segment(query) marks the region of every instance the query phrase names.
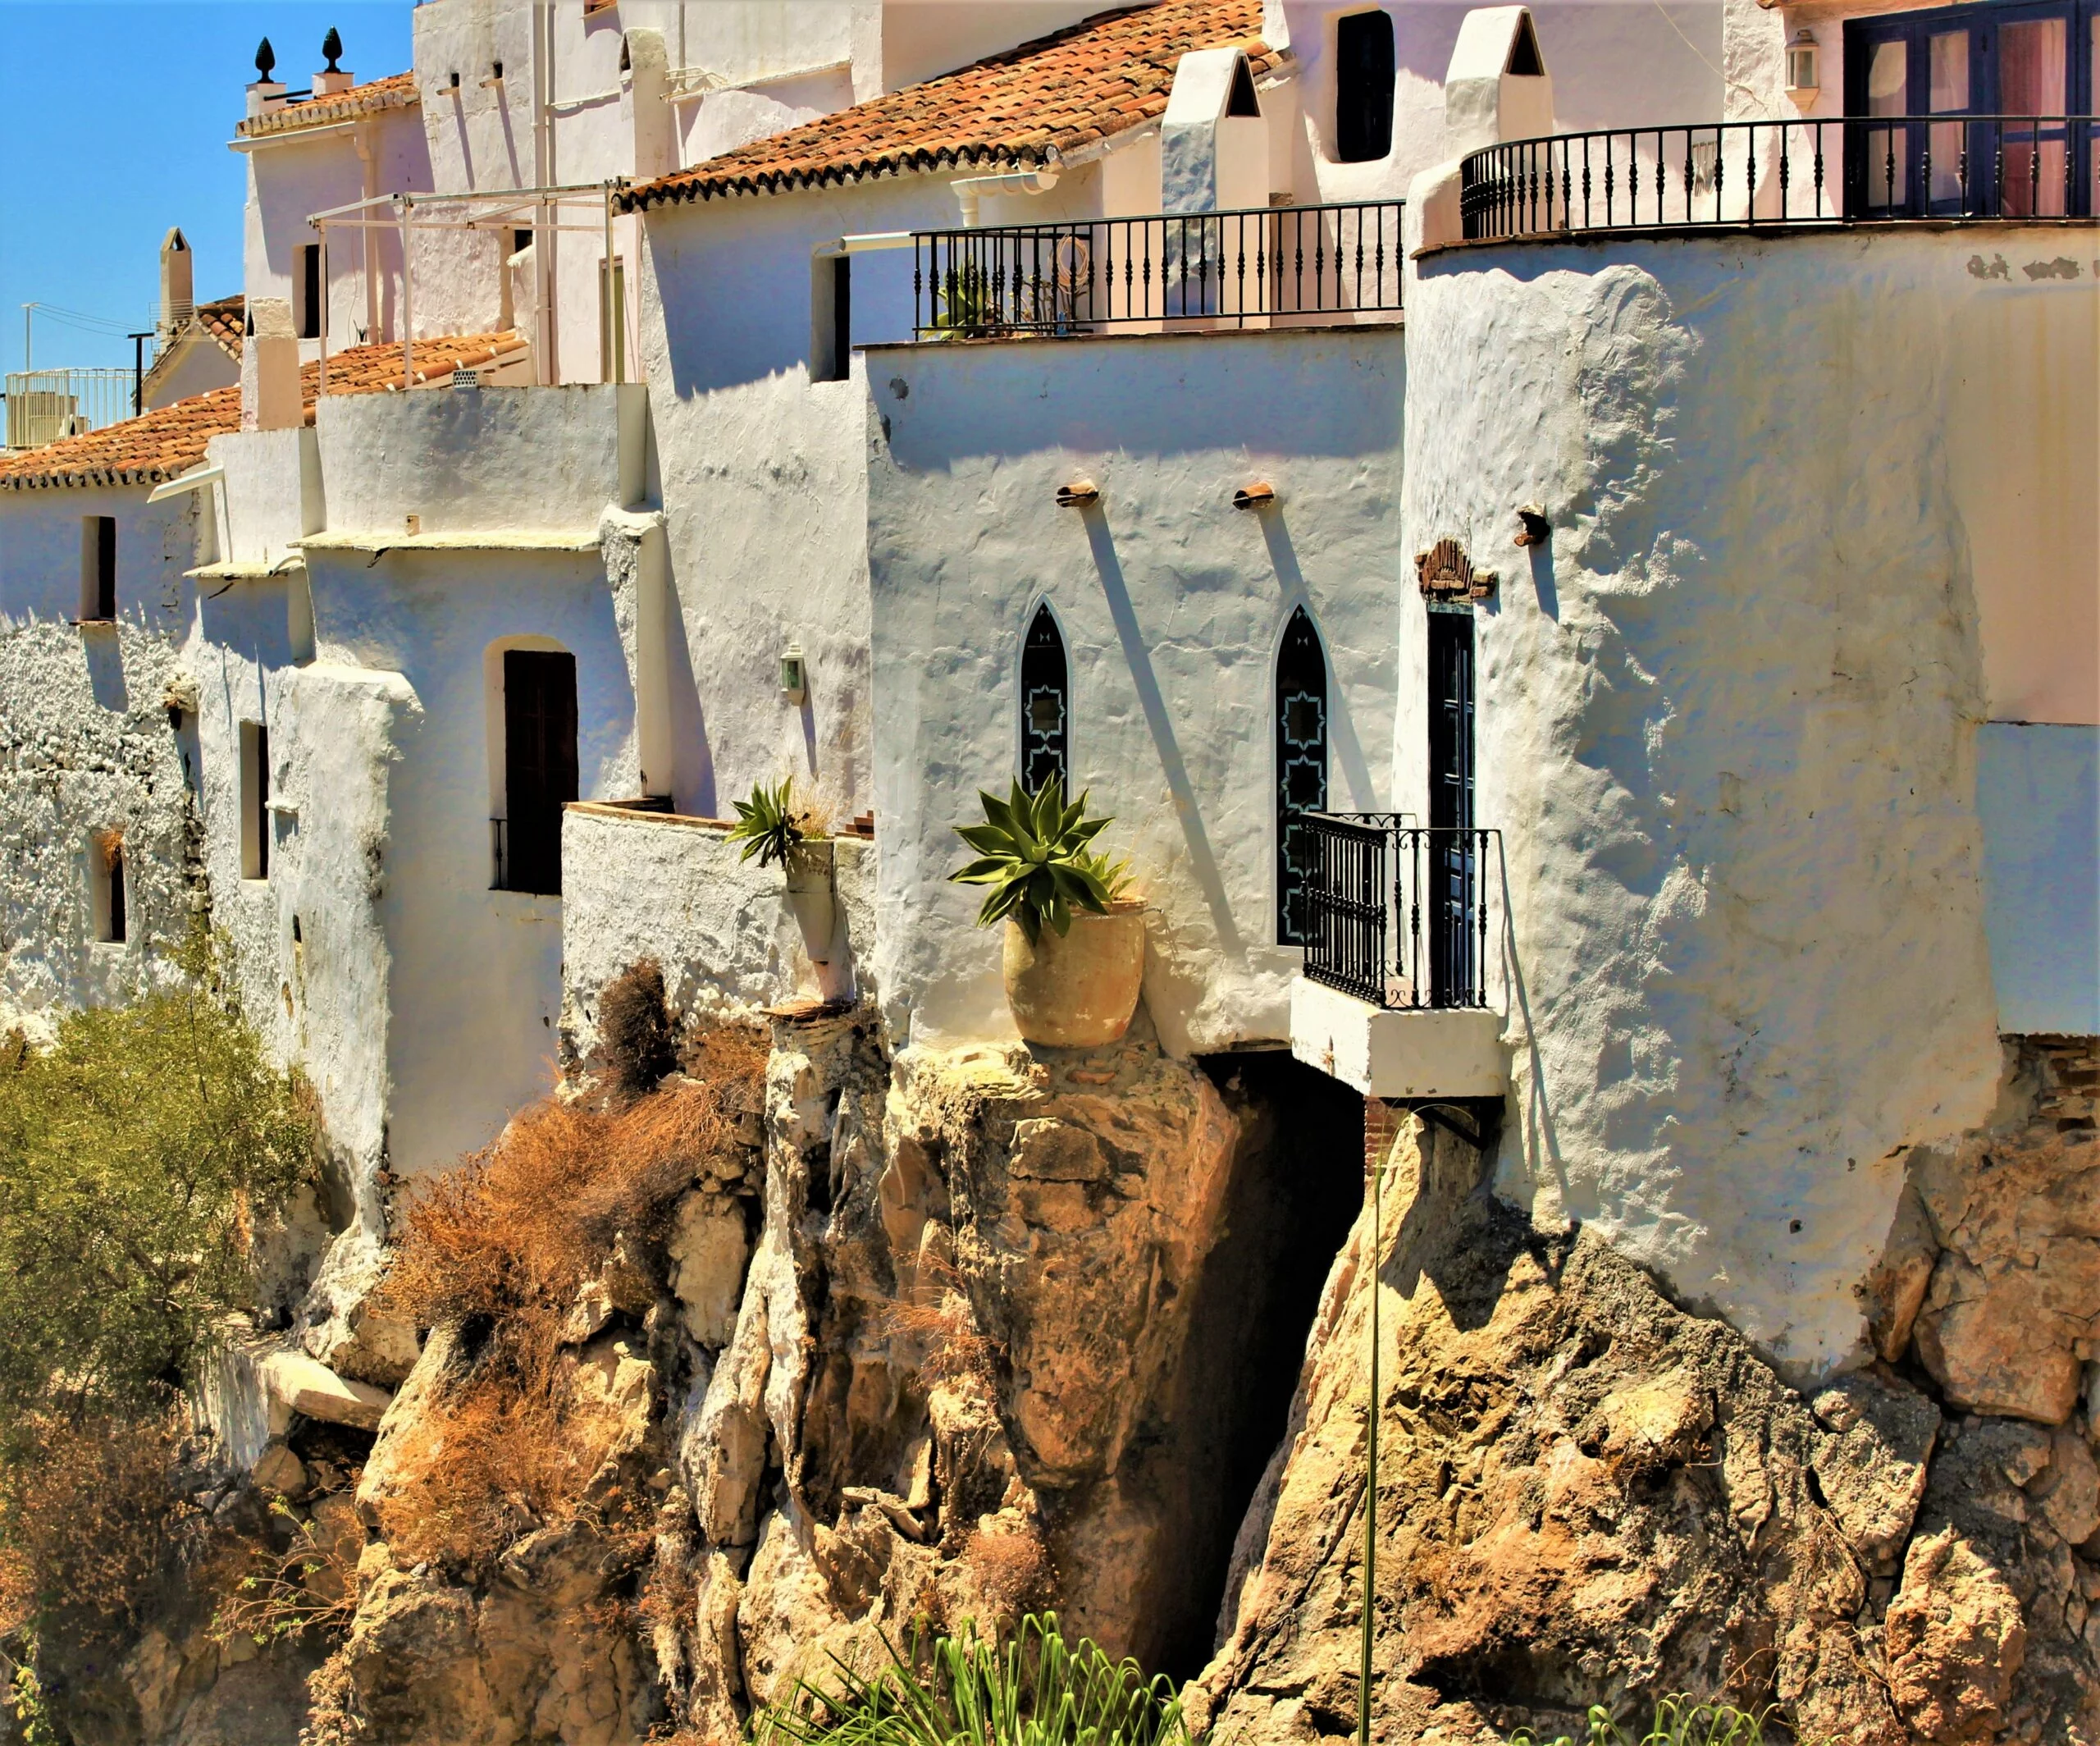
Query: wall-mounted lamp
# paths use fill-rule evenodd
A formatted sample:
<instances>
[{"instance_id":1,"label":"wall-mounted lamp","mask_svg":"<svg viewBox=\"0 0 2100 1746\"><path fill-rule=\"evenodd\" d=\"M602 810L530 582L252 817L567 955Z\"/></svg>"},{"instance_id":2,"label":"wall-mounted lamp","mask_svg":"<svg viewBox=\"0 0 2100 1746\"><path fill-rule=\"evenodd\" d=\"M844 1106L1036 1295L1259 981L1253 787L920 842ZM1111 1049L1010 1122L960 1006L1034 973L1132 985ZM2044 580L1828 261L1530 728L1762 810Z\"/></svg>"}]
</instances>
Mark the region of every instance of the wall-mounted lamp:
<instances>
[{"instance_id":1,"label":"wall-mounted lamp","mask_svg":"<svg viewBox=\"0 0 2100 1746\"><path fill-rule=\"evenodd\" d=\"M1276 499L1275 489L1269 482L1258 481L1235 490L1232 500L1233 506L1238 509L1258 509L1272 504Z\"/></svg>"},{"instance_id":2,"label":"wall-mounted lamp","mask_svg":"<svg viewBox=\"0 0 2100 1746\"><path fill-rule=\"evenodd\" d=\"M783 699L789 703L800 706L806 699L807 688L806 656L799 642L791 642L781 656L779 664L779 685Z\"/></svg>"},{"instance_id":3,"label":"wall-mounted lamp","mask_svg":"<svg viewBox=\"0 0 2100 1746\"><path fill-rule=\"evenodd\" d=\"M1527 505L1518 509L1516 514L1521 526L1513 542L1519 548L1545 544L1550 535L1550 524L1540 505Z\"/></svg>"},{"instance_id":4,"label":"wall-mounted lamp","mask_svg":"<svg viewBox=\"0 0 2100 1746\"><path fill-rule=\"evenodd\" d=\"M1800 107L1806 107L1813 103L1819 92L1819 49L1811 30L1803 26L1788 44L1786 51L1787 95Z\"/></svg>"},{"instance_id":5,"label":"wall-mounted lamp","mask_svg":"<svg viewBox=\"0 0 2100 1746\"><path fill-rule=\"evenodd\" d=\"M1056 502L1059 506L1066 507L1084 506L1098 501L1100 494L1098 487L1089 480L1082 478L1059 487L1056 493Z\"/></svg>"}]
</instances>

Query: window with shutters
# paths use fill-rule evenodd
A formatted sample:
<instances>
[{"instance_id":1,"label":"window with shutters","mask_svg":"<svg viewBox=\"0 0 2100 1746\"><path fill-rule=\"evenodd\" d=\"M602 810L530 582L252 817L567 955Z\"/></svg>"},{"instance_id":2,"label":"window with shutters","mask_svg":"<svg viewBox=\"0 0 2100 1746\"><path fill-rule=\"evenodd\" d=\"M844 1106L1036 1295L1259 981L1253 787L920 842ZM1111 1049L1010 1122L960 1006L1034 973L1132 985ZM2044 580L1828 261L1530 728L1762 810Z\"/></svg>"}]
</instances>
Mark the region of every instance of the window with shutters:
<instances>
[{"instance_id":1,"label":"window with shutters","mask_svg":"<svg viewBox=\"0 0 2100 1746\"><path fill-rule=\"evenodd\" d=\"M560 839L563 807L578 798L578 718L575 659L565 651L509 649L502 654L505 813L495 821L496 889L555 896L561 893Z\"/></svg>"},{"instance_id":2,"label":"window with shutters","mask_svg":"<svg viewBox=\"0 0 2100 1746\"><path fill-rule=\"evenodd\" d=\"M1054 777L1070 789L1070 683L1066 647L1055 617L1047 604L1039 606L1029 625L1022 654L1020 670L1021 711L1019 766L1025 788L1034 793Z\"/></svg>"},{"instance_id":3,"label":"window with shutters","mask_svg":"<svg viewBox=\"0 0 2100 1746\"><path fill-rule=\"evenodd\" d=\"M1302 607L1294 610L1286 628L1277 659L1276 678L1277 936L1280 944L1303 944L1306 930L1304 889L1317 866L1317 849L1303 816L1326 809L1329 751L1329 702L1324 648L1309 616Z\"/></svg>"},{"instance_id":4,"label":"window with shutters","mask_svg":"<svg viewBox=\"0 0 2100 1746\"><path fill-rule=\"evenodd\" d=\"M1390 153L1395 82L1395 52L1392 21L1384 11L1347 14L1336 21L1335 158L1339 162L1381 160Z\"/></svg>"}]
</instances>

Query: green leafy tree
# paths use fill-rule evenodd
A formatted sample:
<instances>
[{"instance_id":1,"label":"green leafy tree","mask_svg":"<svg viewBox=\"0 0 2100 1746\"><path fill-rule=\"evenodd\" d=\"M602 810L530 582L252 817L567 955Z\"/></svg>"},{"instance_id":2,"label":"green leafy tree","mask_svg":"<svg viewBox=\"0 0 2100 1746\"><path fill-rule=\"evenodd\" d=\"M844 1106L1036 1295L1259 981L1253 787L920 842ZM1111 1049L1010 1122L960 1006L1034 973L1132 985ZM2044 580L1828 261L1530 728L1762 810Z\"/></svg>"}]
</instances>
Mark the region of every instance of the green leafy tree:
<instances>
[{"instance_id":1,"label":"green leafy tree","mask_svg":"<svg viewBox=\"0 0 2100 1746\"><path fill-rule=\"evenodd\" d=\"M69 1015L47 1050L11 1037L0 1056L0 1423L19 1425L30 1410L142 1413L162 1410L231 1312L253 1304L256 1290L253 1233L314 1176L317 1145L313 1098L302 1078L273 1067L223 986L212 940L200 930L182 953L180 980L129 1005Z\"/></svg>"}]
</instances>

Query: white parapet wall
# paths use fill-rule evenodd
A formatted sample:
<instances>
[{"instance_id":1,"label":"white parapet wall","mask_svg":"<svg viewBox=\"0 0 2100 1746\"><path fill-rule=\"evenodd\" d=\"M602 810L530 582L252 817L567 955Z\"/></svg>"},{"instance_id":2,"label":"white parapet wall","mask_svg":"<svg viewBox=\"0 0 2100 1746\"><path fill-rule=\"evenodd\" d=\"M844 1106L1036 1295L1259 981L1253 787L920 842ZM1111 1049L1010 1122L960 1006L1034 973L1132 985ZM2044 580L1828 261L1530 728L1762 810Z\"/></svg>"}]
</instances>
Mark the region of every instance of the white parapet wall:
<instances>
[{"instance_id":1,"label":"white parapet wall","mask_svg":"<svg viewBox=\"0 0 2100 1746\"><path fill-rule=\"evenodd\" d=\"M745 860L725 821L645 811L609 805L577 803L568 809L564 825L564 895L562 921L564 1053L572 1060L587 1060L597 1045L597 999L608 982L646 958L660 965L671 1005L690 1020L752 1015L786 1002L871 997L875 845L864 838L842 835L814 845L816 862L831 861L834 903L790 897L783 871Z\"/></svg>"},{"instance_id":2,"label":"white parapet wall","mask_svg":"<svg viewBox=\"0 0 2100 1746\"><path fill-rule=\"evenodd\" d=\"M1520 1200L1603 1227L1689 1300L1719 1309L1797 1375L1855 1356L1863 1324L1854 1289L1883 1250L1911 1145L1952 1137L1987 1117L2002 1073L1978 792L1978 723L1999 711L2089 721L2094 640L2093 283L2057 233L1981 226L1949 232L1631 237L1459 249L1427 257L1408 294L1407 546L1455 538L1500 585L1473 613L1478 651L1478 813L1506 842L1516 989L1516 1077L1500 1186ZM1420 808L1428 707L1424 605L1411 589L1403 598L1397 804ZM1515 510L1542 505L1550 540L1518 550Z\"/></svg>"},{"instance_id":3,"label":"white parapet wall","mask_svg":"<svg viewBox=\"0 0 2100 1746\"><path fill-rule=\"evenodd\" d=\"M1290 996L1291 1049L1296 1058L1353 1087L1363 1095L1395 1100L1497 1098L1506 1092L1509 1081L1501 1013L1489 1009L1383 1008L1302 976L1293 984Z\"/></svg>"}]
</instances>

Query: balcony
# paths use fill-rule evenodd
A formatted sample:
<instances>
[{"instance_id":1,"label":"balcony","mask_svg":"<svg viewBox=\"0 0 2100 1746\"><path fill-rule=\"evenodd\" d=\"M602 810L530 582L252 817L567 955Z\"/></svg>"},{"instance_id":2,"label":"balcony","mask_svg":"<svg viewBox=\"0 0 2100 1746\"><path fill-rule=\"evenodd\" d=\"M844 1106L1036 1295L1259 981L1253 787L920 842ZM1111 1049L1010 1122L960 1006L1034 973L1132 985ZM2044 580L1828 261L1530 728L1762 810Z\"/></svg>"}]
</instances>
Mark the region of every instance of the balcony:
<instances>
[{"instance_id":1,"label":"balcony","mask_svg":"<svg viewBox=\"0 0 2100 1746\"><path fill-rule=\"evenodd\" d=\"M1728 122L1577 133L1500 144L1470 153L1460 163L1459 201L1465 240L1532 238L1594 231L1715 226L1830 226L1896 221L2059 223L2093 218L2100 173L2100 125L2090 116L2027 117L1964 115Z\"/></svg>"},{"instance_id":2,"label":"balcony","mask_svg":"<svg viewBox=\"0 0 2100 1746\"><path fill-rule=\"evenodd\" d=\"M1491 1003L1490 913L1493 890L1502 884L1500 834L1493 829L1423 827L1398 814L1311 814L1305 818L1305 971L1292 991L1293 1054L1369 1095L1399 1100L1499 1096L1507 1087L1500 1012Z\"/></svg>"},{"instance_id":3,"label":"balcony","mask_svg":"<svg viewBox=\"0 0 2100 1746\"><path fill-rule=\"evenodd\" d=\"M920 340L1081 336L1112 331L1175 331L1218 327L1277 327L1399 319L1402 310L1402 201L1093 219L1062 223L913 233L914 330Z\"/></svg>"}]
</instances>

